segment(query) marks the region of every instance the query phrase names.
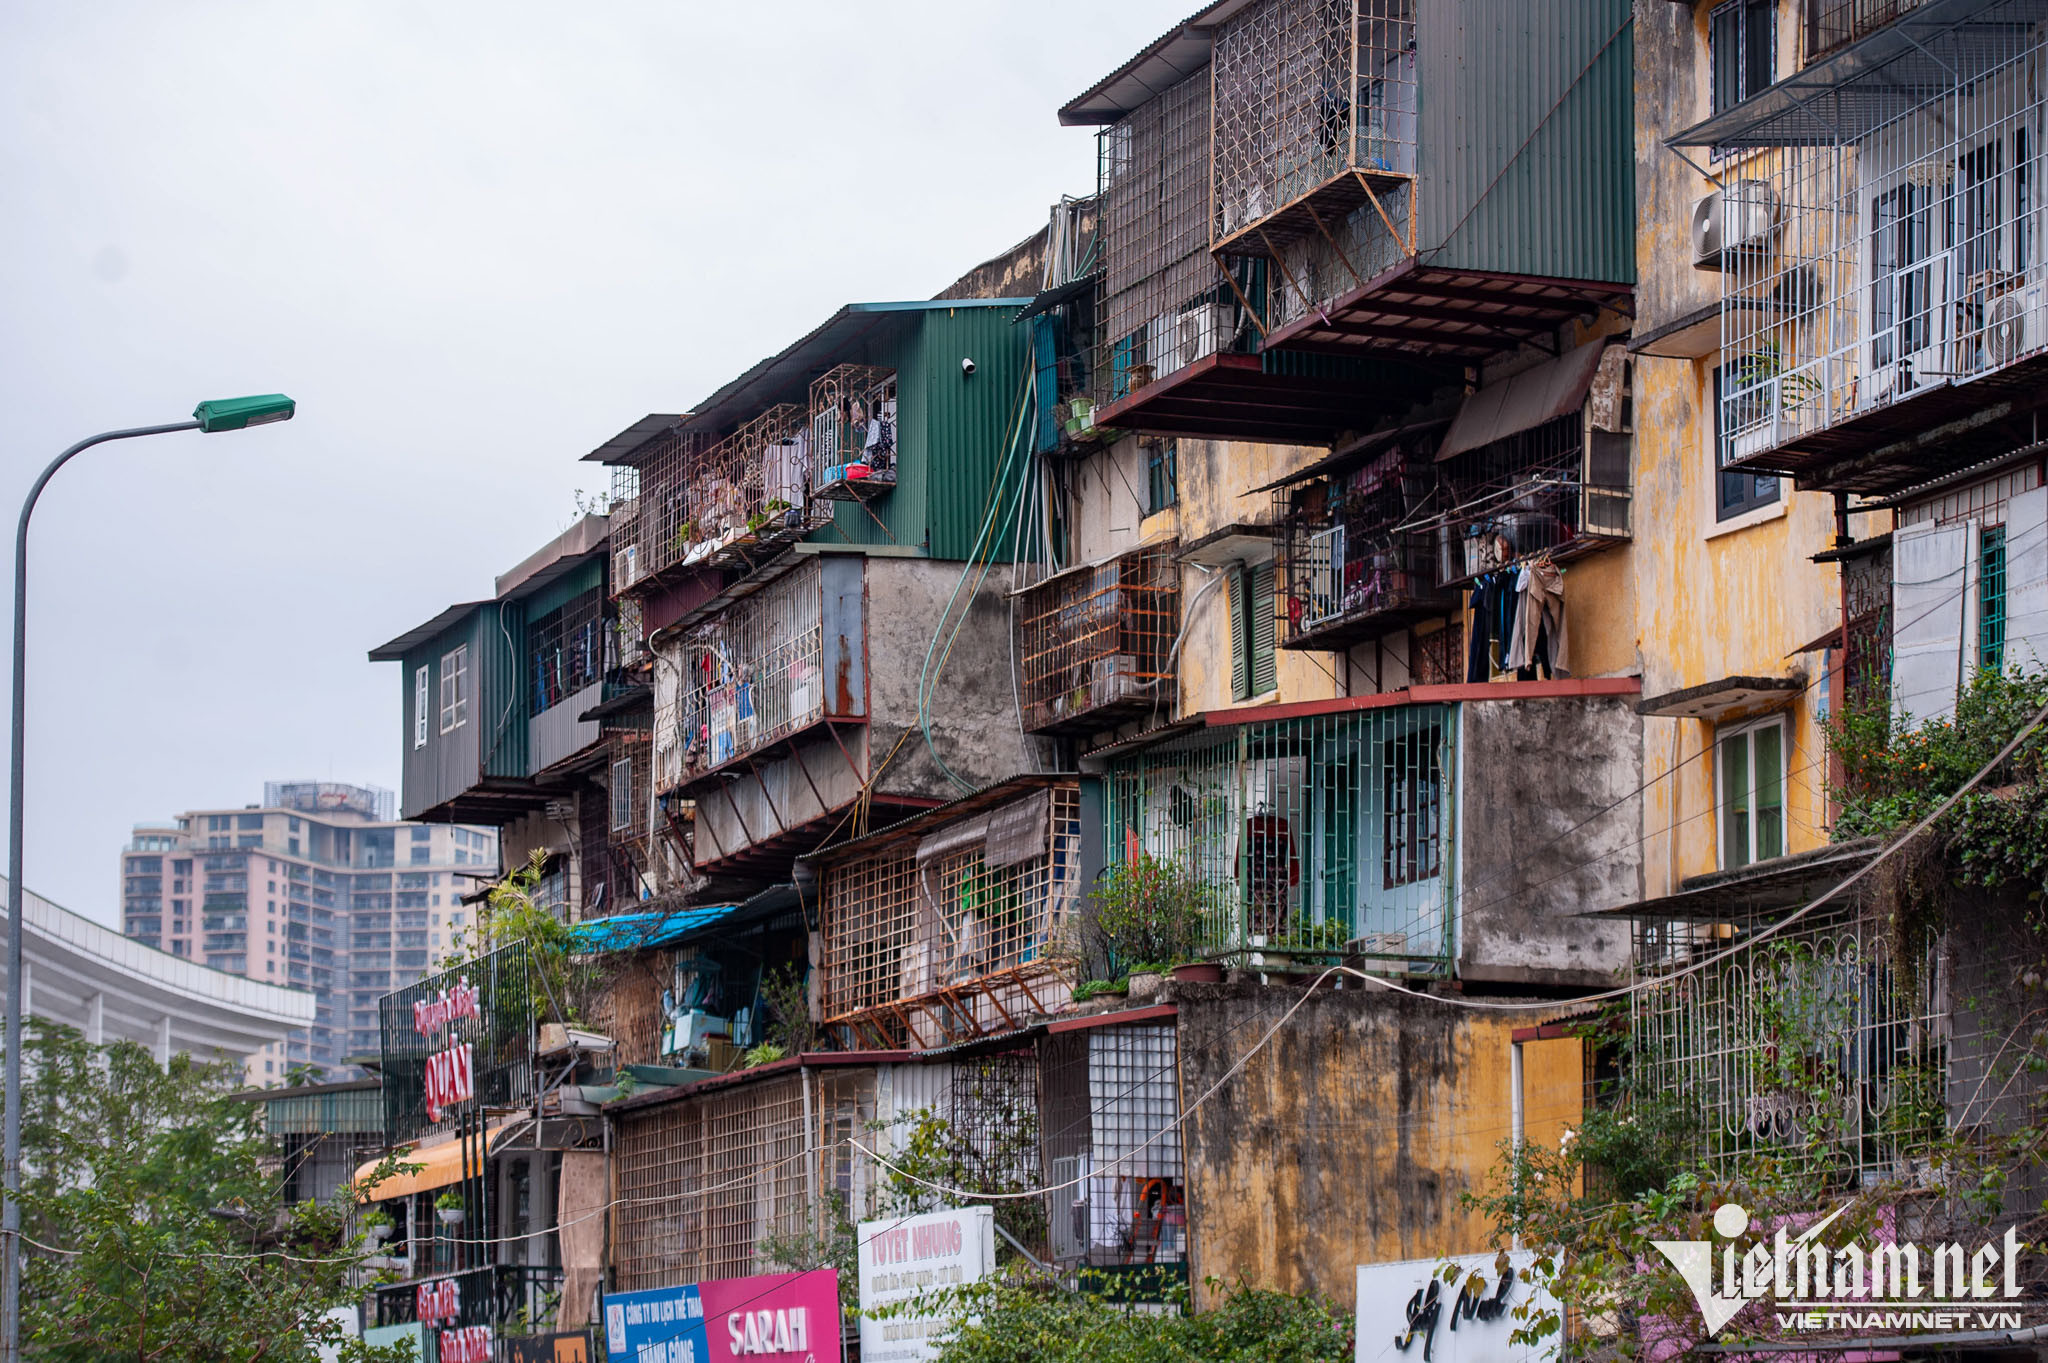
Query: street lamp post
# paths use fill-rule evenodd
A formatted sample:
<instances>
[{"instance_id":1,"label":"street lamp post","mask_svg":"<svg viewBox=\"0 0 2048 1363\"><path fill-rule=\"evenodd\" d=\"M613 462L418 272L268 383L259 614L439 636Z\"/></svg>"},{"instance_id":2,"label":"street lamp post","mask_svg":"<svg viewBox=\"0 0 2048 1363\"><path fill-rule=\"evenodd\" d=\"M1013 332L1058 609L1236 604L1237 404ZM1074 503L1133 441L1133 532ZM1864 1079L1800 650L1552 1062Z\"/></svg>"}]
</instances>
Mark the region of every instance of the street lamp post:
<instances>
[{"instance_id":1,"label":"street lamp post","mask_svg":"<svg viewBox=\"0 0 2048 1363\"><path fill-rule=\"evenodd\" d=\"M22 507L15 546L11 771L10 776L4 1108L4 1205L0 1205L0 1353L0 1363L19 1363L21 1326L20 1297L24 1259L21 1241L21 1102L24 950L23 861L27 568L27 540L31 514L45 486L62 466L89 447L114 441L190 430L217 432L291 419L296 404L283 394L270 395L201 402L189 421L104 432L76 443L58 455L33 484Z\"/></svg>"}]
</instances>

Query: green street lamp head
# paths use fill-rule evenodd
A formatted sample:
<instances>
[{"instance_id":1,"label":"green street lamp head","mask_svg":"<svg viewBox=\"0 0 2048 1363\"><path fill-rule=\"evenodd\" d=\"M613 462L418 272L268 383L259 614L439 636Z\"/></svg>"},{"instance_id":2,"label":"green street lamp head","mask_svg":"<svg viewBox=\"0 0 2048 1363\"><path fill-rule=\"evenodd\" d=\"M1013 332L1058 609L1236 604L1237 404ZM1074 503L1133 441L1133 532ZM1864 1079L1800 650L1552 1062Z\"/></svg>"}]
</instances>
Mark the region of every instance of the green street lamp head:
<instances>
[{"instance_id":1,"label":"green street lamp head","mask_svg":"<svg viewBox=\"0 0 2048 1363\"><path fill-rule=\"evenodd\" d=\"M193 415L203 433L237 430L252 426L291 419L295 415L296 403L282 393L201 402L194 410Z\"/></svg>"}]
</instances>

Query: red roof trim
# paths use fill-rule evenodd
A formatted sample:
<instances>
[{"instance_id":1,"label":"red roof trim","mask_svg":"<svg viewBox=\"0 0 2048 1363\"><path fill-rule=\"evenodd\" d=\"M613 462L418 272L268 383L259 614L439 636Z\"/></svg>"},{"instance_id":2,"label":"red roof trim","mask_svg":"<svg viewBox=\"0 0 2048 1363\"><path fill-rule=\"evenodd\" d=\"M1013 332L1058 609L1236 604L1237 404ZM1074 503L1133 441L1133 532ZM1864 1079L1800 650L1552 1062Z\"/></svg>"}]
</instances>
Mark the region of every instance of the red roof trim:
<instances>
[{"instance_id":1,"label":"red roof trim","mask_svg":"<svg viewBox=\"0 0 2048 1363\"><path fill-rule=\"evenodd\" d=\"M1415 686L1381 694L1285 704L1241 707L1204 712L1198 717L1208 727L1228 727L1256 722L1384 708L1413 704L1491 702L1638 695L1641 691L1641 677L1611 677L1539 681Z\"/></svg>"},{"instance_id":2,"label":"red roof trim","mask_svg":"<svg viewBox=\"0 0 2048 1363\"><path fill-rule=\"evenodd\" d=\"M1163 1004L1121 1011L1055 1021L1048 1024L1047 1031L1054 1033L1090 1029L1106 1026L1177 1017L1177 1005Z\"/></svg>"}]
</instances>

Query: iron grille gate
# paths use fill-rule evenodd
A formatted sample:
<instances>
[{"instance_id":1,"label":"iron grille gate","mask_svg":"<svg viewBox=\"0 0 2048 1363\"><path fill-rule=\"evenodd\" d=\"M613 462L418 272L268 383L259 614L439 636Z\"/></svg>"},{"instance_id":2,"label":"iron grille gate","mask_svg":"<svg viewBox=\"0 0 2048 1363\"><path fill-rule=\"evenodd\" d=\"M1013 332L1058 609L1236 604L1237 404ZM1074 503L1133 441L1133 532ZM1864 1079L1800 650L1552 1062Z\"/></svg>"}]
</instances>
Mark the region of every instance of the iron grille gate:
<instances>
[{"instance_id":1,"label":"iron grille gate","mask_svg":"<svg viewBox=\"0 0 2048 1363\"><path fill-rule=\"evenodd\" d=\"M1205 913L1204 945L1214 952L1301 944L1394 962L1407 973L1448 974L1453 944L1450 898L1456 709L1443 705L1410 705L1200 731L1111 761L1105 783L1105 854L1126 865L1141 856L1183 863L1212 891Z\"/></svg>"}]
</instances>

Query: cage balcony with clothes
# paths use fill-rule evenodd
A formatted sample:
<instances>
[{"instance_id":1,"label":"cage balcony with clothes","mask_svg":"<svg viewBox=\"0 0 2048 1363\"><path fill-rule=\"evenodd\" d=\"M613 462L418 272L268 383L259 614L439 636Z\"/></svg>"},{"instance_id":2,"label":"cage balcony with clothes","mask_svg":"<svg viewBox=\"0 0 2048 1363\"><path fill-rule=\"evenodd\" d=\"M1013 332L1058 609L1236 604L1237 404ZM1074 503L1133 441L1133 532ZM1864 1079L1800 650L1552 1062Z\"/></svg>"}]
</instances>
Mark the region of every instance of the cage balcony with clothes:
<instances>
[{"instance_id":1,"label":"cage balcony with clothes","mask_svg":"<svg viewBox=\"0 0 2048 1363\"><path fill-rule=\"evenodd\" d=\"M809 394L809 436L814 496L837 501L859 501L886 493L896 486L897 416L896 376L893 370L870 365L846 364L836 366L812 382Z\"/></svg>"}]
</instances>

